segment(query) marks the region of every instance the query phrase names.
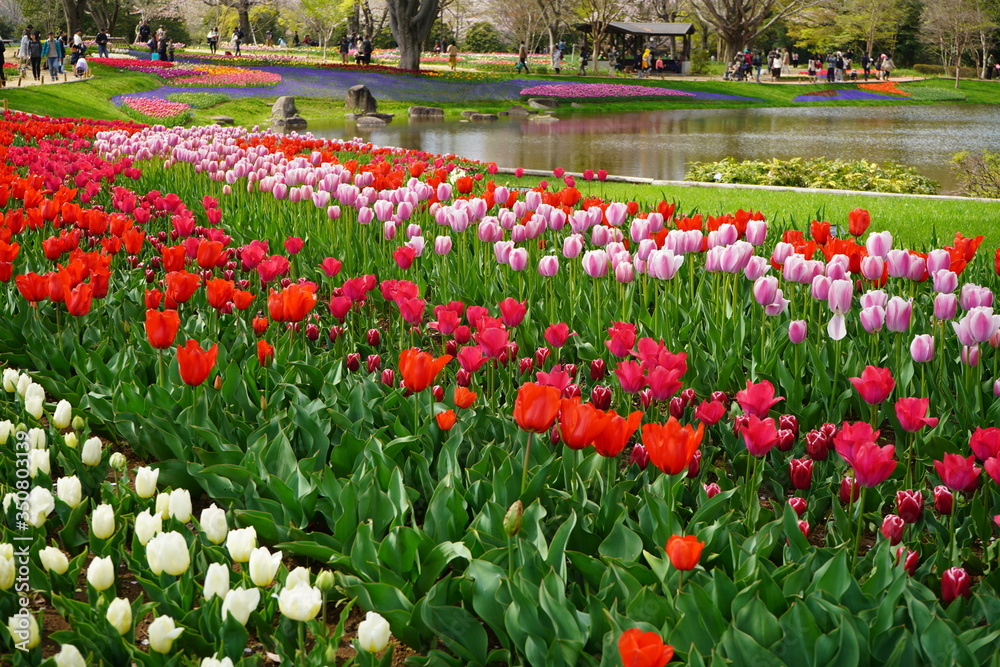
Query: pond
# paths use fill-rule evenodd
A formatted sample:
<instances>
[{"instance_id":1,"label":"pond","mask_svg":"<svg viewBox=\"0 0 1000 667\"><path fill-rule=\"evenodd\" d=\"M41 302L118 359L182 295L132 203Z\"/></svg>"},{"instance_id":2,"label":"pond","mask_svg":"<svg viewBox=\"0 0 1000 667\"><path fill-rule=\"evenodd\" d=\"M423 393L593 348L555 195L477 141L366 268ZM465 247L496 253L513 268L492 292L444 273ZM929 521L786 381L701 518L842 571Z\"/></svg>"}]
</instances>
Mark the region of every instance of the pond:
<instances>
[{"instance_id":1,"label":"pond","mask_svg":"<svg viewBox=\"0 0 1000 667\"><path fill-rule=\"evenodd\" d=\"M600 115L563 116L557 123L505 118L493 123L470 123L457 121L409 123L398 118L387 127L369 131L357 130L353 123L329 125L310 124L310 130L319 137L361 136L376 143L497 162L500 166L545 169L560 167L573 171L604 168L608 173L682 181L689 163L713 161L729 156L741 159L758 159L806 157L897 162L917 168L920 173L941 183L940 193L952 192L957 185L947 164L958 150L1000 150L1000 106L939 104L916 106L705 109L664 110Z\"/></svg>"}]
</instances>

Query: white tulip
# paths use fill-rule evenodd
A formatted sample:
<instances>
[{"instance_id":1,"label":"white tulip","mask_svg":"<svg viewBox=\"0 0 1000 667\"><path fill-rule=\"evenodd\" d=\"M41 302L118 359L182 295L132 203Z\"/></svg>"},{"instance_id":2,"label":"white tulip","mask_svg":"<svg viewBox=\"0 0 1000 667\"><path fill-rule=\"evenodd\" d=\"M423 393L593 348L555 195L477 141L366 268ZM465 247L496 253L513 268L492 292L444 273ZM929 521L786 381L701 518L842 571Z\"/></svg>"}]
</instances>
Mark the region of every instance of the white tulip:
<instances>
[{"instance_id":1,"label":"white tulip","mask_svg":"<svg viewBox=\"0 0 1000 667\"><path fill-rule=\"evenodd\" d=\"M42 487L37 486L32 488L27 500L27 509L25 521L34 527L41 527L45 522L48 515L54 510L55 506L54 498L50 491Z\"/></svg>"},{"instance_id":2,"label":"white tulip","mask_svg":"<svg viewBox=\"0 0 1000 667\"><path fill-rule=\"evenodd\" d=\"M151 649L159 653L164 654L170 652L174 641L179 635L183 633L184 629L176 627L174 621L171 617L165 615L156 618L148 627L149 643Z\"/></svg>"},{"instance_id":3,"label":"white tulip","mask_svg":"<svg viewBox=\"0 0 1000 667\"><path fill-rule=\"evenodd\" d=\"M245 589L241 587L230 591L222 603L221 613L224 621L228 613L230 615L242 625L246 624L250 615L257 607L260 601L260 592L257 588Z\"/></svg>"},{"instance_id":4,"label":"white tulip","mask_svg":"<svg viewBox=\"0 0 1000 667\"><path fill-rule=\"evenodd\" d=\"M28 470L30 479L36 477L39 472L49 475L51 473L50 462L50 454L49 450L41 449L33 449L29 452L28 459Z\"/></svg>"},{"instance_id":5,"label":"white tulip","mask_svg":"<svg viewBox=\"0 0 1000 667\"><path fill-rule=\"evenodd\" d=\"M84 464L88 466L95 466L100 463L102 456L102 442L98 437L94 436L85 441L81 453L81 459Z\"/></svg>"},{"instance_id":6,"label":"white tulip","mask_svg":"<svg viewBox=\"0 0 1000 667\"><path fill-rule=\"evenodd\" d=\"M56 480L56 494L59 499L71 508L76 508L82 501L82 486L78 476L69 476L67 477L61 477Z\"/></svg>"},{"instance_id":7,"label":"white tulip","mask_svg":"<svg viewBox=\"0 0 1000 667\"><path fill-rule=\"evenodd\" d=\"M297 567L288 574L284 583L285 587L292 588L298 585L310 586L310 571L304 567Z\"/></svg>"},{"instance_id":8,"label":"white tulip","mask_svg":"<svg viewBox=\"0 0 1000 667\"><path fill-rule=\"evenodd\" d=\"M14 584L16 572L16 567L13 559L0 556L0 590L9 590Z\"/></svg>"},{"instance_id":9,"label":"white tulip","mask_svg":"<svg viewBox=\"0 0 1000 667\"><path fill-rule=\"evenodd\" d=\"M41 640L39 628L37 621L33 615L25 613L21 613L10 617L8 621L8 629L12 637L15 647L19 649L23 647L28 650L33 649L39 644Z\"/></svg>"},{"instance_id":10,"label":"white tulip","mask_svg":"<svg viewBox=\"0 0 1000 667\"><path fill-rule=\"evenodd\" d=\"M33 383L30 377L26 374L20 374L18 378L15 391L23 399L26 394L28 389Z\"/></svg>"},{"instance_id":11,"label":"white tulip","mask_svg":"<svg viewBox=\"0 0 1000 667\"><path fill-rule=\"evenodd\" d=\"M228 534L226 540L226 545L231 557L234 562L244 563L249 561L252 552L256 545L256 531L252 526L247 528L231 530Z\"/></svg>"},{"instance_id":12,"label":"white tulip","mask_svg":"<svg viewBox=\"0 0 1000 667\"><path fill-rule=\"evenodd\" d=\"M122 598L115 598L110 604L106 612L106 618L120 635L125 635L130 629L132 625L132 611L128 601Z\"/></svg>"},{"instance_id":13,"label":"white tulip","mask_svg":"<svg viewBox=\"0 0 1000 667\"><path fill-rule=\"evenodd\" d=\"M13 545L9 543L0 543L0 558L13 559L14 555Z\"/></svg>"},{"instance_id":14,"label":"white tulip","mask_svg":"<svg viewBox=\"0 0 1000 667\"><path fill-rule=\"evenodd\" d=\"M273 581L281 562L281 551L271 554L266 547L260 547L252 551L249 562L249 570L251 579L256 586L263 587L269 586Z\"/></svg>"},{"instance_id":15,"label":"white tulip","mask_svg":"<svg viewBox=\"0 0 1000 667\"><path fill-rule=\"evenodd\" d=\"M169 508L169 514L184 524L190 522L192 511L192 503L190 495L187 489L175 489L170 493Z\"/></svg>"},{"instance_id":16,"label":"white tulip","mask_svg":"<svg viewBox=\"0 0 1000 667\"><path fill-rule=\"evenodd\" d=\"M63 435L64 442L68 448L72 449L76 449L78 446L78 437L76 433L71 431Z\"/></svg>"},{"instance_id":17,"label":"white tulip","mask_svg":"<svg viewBox=\"0 0 1000 667\"><path fill-rule=\"evenodd\" d=\"M232 660L228 657L223 657L221 660L213 657L206 657L201 661L200 667L234 667Z\"/></svg>"},{"instance_id":18,"label":"white tulip","mask_svg":"<svg viewBox=\"0 0 1000 667\"><path fill-rule=\"evenodd\" d=\"M67 400L60 400L57 405L52 417L52 423L54 427L61 430L69 427L72 417L72 406Z\"/></svg>"},{"instance_id":19,"label":"white tulip","mask_svg":"<svg viewBox=\"0 0 1000 667\"><path fill-rule=\"evenodd\" d=\"M30 450L41 449L45 449L47 445L47 440L45 430L36 427L28 430L28 446Z\"/></svg>"},{"instance_id":20,"label":"white tulip","mask_svg":"<svg viewBox=\"0 0 1000 667\"><path fill-rule=\"evenodd\" d=\"M358 643L363 650L372 653L378 653L385 649L388 644L391 635L390 626L386 619L376 612L368 612L365 619L359 625L357 631Z\"/></svg>"},{"instance_id":21,"label":"white tulip","mask_svg":"<svg viewBox=\"0 0 1000 667\"><path fill-rule=\"evenodd\" d=\"M135 525L135 534L141 545L145 546L154 536L162 531L162 517L158 514L152 515L147 509L136 516Z\"/></svg>"},{"instance_id":22,"label":"white tulip","mask_svg":"<svg viewBox=\"0 0 1000 667\"><path fill-rule=\"evenodd\" d=\"M161 493L156 496L155 511L164 521L170 518L170 493Z\"/></svg>"},{"instance_id":23,"label":"white tulip","mask_svg":"<svg viewBox=\"0 0 1000 667\"><path fill-rule=\"evenodd\" d=\"M284 587L278 597L279 609L282 615L292 620L299 621L309 621L315 618L322 606L322 594L318 588L303 585L299 585L293 588Z\"/></svg>"},{"instance_id":24,"label":"white tulip","mask_svg":"<svg viewBox=\"0 0 1000 667\"><path fill-rule=\"evenodd\" d=\"M65 553L56 547L48 546L39 551L39 557L42 565L46 571L53 572L60 574L65 574L69 566L68 558Z\"/></svg>"},{"instance_id":25,"label":"white tulip","mask_svg":"<svg viewBox=\"0 0 1000 667\"><path fill-rule=\"evenodd\" d=\"M8 393L13 393L17 390L17 386L20 376L19 372L14 369L8 367L3 370L2 379L3 389Z\"/></svg>"},{"instance_id":26,"label":"white tulip","mask_svg":"<svg viewBox=\"0 0 1000 667\"><path fill-rule=\"evenodd\" d=\"M11 492L6 494L3 498L2 505L4 514L9 511L11 504L15 504L15 507L20 507L21 503L16 493Z\"/></svg>"},{"instance_id":27,"label":"white tulip","mask_svg":"<svg viewBox=\"0 0 1000 667\"><path fill-rule=\"evenodd\" d=\"M199 522L202 530L209 541L216 545L221 544L225 541L228 534L228 527L225 511L213 503L210 507L203 509L201 513Z\"/></svg>"},{"instance_id":28,"label":"white tulip","mask_svg":"<svg viewBox=\"0 0 1000 667\"><path fill-rule=\"evenodd\" d=\"M64 644L61 648L60 652L53 656L57 667L86 667L86 663L82 654L74 645L68 644Z\"/></svg>"},{"instance_id":29,"label":"white tulip","mask_svg":"<svg viewBox=\"0 0 1000 667\"><path fill-rule=\"evenodd\" d=\"M114 584L115 578L114 566L111 557L94 558L89 565L87 573L87 581L98 591L103 591L108 589Z\"/></svg>"},{"instance_id":30,"label":"white tulip","mask_svg":"<svg viewBox=\"0 0 1000 667\"><path fill-rule=\"evenodd\" d=\"M224 600L228 596L230 585L230 569L226 565L218 563L211 563L208 568L203 589L203 595L206 601L210 600L214 595Z\"/></svg>"},{"instance_id":31,"label":"white tulip","mask_svg":"<svg viewBox=\"0 0 1000 667\"><path fill-rule=\"evenodd\" d=\"M105 540L111 537L115 529L115 518L113 508L108 504L101 504L93 511L91 519L92 532L97 538Z\"/></svg>"},{"instance_id":32,"label":"white tulip","mask_svg":"<svg viewBox=\"0 0 1000 667\"><path fill-rule=\"evenodd\" d=\"M32 383L28 386L24 396L24 410L37 420L42 417L44 405L44 391L40 385Z\"/></svg>"},{"instance_id":33,"label":"white tulip","mask_svg":"<svg viewBox=\"0 0 1000 667\"><path fill-rule=\"evenodd\" d=\"M14 428L14 424L9 420L0 421L0 445L6 445L9 435L13 432Z\"/></svg>"},{"instance_id":34,"label":"white tulip","mask_svg":"<svg viewBox=\"0 0 1000 667\"><path fill-rule=\"evenodd\" d=\"M155 470L149 467L138 467L135 472L135 478L134 482L137 495L141 498L151 498L156 492L157 480L158 482L159 469Z\"/></svg>"},{"instance_id":35,"label":"white tulip","mask_svg":"<svg viewBox=\"0 0 1000 667\"><path fill-rule=\"evenodd\" d=\"M147 563L154 574L159 575L163 572L173 576L179 576L188 570L190 563L190 555L187 543L180 533L171 531L154 536L146 546Z\"/></svg>"}]
</instances>

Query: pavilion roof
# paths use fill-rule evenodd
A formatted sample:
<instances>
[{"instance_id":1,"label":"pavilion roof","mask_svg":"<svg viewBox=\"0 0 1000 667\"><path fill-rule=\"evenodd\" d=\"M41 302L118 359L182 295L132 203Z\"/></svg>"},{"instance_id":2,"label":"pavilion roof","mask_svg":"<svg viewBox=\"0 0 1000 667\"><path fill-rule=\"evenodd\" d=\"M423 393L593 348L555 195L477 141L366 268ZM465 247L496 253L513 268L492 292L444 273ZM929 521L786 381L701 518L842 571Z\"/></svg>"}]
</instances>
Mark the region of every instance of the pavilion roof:
<instances>
[{"instance_id":1,"label":"pavilion roof","mask_svg":"<svg viewBox=\"0 0 1000 667\"><path fill-rule=\"evenodd\" d=\"M603 31L607 34L625 34L655 36L681 36L695 34L695 26L691 23L647 23L625 22L610 22ZM578 30L584 32L591 32L591 24L584 23L576 26Z\"/></svg>"}]
</instances>

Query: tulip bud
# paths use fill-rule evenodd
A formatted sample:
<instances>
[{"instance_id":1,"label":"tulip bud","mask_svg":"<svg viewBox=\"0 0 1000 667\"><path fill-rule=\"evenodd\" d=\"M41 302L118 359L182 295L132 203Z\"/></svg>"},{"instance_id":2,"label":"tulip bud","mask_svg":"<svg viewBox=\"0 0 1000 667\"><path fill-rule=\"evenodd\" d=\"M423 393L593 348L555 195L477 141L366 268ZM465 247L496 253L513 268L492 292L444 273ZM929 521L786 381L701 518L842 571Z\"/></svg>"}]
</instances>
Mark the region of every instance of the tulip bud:
<instances>
[{"instance_id":1,"label":"tulip bud","mask_svg":"<svg viewBox=\"0 0 1000 667\"><path fill-rule=\"evenodd\" d=\"M65 400L60 400L57 405L52 417L52 425L56 428L61 430L67 428L70 424L72 417L72 408L70 403Z\"/></svg>"},{"instance_id":2,"label":"tulip bud","mask_svg":"<svg viewBox=\"0 0 1000 667\"><path fill-rule=\"evenodd\" d=\"M257 588L247 589L241 587L232 590L226 596L223 601L221 612L223 620L229 615L242 625L246 624L250 615L257 607L260 601L260 592Z\"/></svg>"},{"instance_id":3,"label":"tulip bud","mask_svg":"<svg viewBox=\"0 0 1000 667\"><path fill-rule=\"evenodd\" d=\"M529 357L519 358L518 365L518 375L524 375L530 373L533 369L534 365L534 361Z\"/></svg>"},{"instance_id":4,"label":"tulip bud","mask_svg":"<svg viewBox=\"0 0 1000 667\"><path fill-rule=\"evenodd\" d=\"M311 341L315 341L319 339L320 331L319 326L314 323L308 323L305 328L305 334L307 339Z\"/></svg>"},{"instance_id":5,"label":"tulip bud","mask_svg":"<svg viewBox=\"0 0 1000 667\"><path fill-rule=\"evenodd\" d=\"M795 435L793 431L786 429L780 429L777 434L778 439L776 443L777 450L785 452L790 451L794 445L795 439Z\"/></svg>"},{"instance_id":6,"label":"tulip bud","mask_svg":"<svg viewBox=\"0 0 1000 667\"><path fill-rule=\"evenodd\" d=\"M789 462L790 477L793 488L800 490L809 489L811 482L813 467L813 461L810 459L797 459L791 458Z\"/></svg>"},{"instance_id":7,"label":"tulip bud","mask_svg":"<svg viewBox=\"0 0 1000 667\"><path fill-rule=\"evenodd\" d=\"M593 381L598 381L604 378L607 372L606 368L606 364L603 359L596 359L590 362L590 379Z\"/></svg>"},{"instance_id":8,"label":"tulip bud","mask_svg":"<svg viewBox=\"0 0 1000 667\"><path fill-rule=\"evenodd\" d=\"M64 644L58 653L53 656L56 667L86 667L86 663L82 654L73 644Z\"/></svg>"},{"instance_id":9,"label":"tulip bud","mask_svg":"<svg viewBox=\"0 0 1000 667\"><path fill-rule=\"evenodd\" d=\"M68 571L69 563L66 554L59 549L51 546L42 549L39 553L39 557L42 565L46 571L58 574L64 574Z\"/></svg>"},{"instance_id":10,"label":"tulip bud","mask_svg":"<svg viewBox=\"0 0 1000 667\"><path fill-rule=\"evenodd\" d=\"M231 558L234 562L245 563L249 561L252 552L256 547L256 531L252 526L247 528L231 530L228 534L226 540L226 546Z\"/></svg>"},{"instance_id":11,"label":"tulip bud","mask_svg":"<svg viewBox=\"0 0 1000 667\"><path fill-rule=\"evenodd\" d=\"M971 581L968 574L963 568L957 567L952 567L945 571L942 576L941 585L941 595L943 604L947 606L955 599L960 596L967 598L971 595L970 587Z\"/></svg>"},{"instance_id":12,"label":"tulip bud","mask_svg":"<svg viewBox=\"0 0 1000 667\"><path fill-rule=\"evenodd\" d=\"M206 601L210 600L214 596L218 596L222 601L226 598L230 589L230 571L228 566L220 563L211 563L208 567L203 588L203 596Z\"/></svg>"},{"instance_id":13,"label":"tulip bud","mask_svg":"<svg viewBox=\"0 0 1000 667\"><path fill-rule=\"evenodd\" d=\"M683 399L678 396L674 396L669 402L668 407L668 411L671 416L679 420L683 417L685 406Z\"/></svg>"},{"instance_id":14,"label":"tulip bud","mask_svg":"<svg viewBox=\"0 0 1000 667\"><path fill-rule=\"evenodd\" d=\"M154 536L162 531L162 517L159 513L155 514L150 514L149 510L144 510L135 518L135 535L140 544L145 546Z\"/></svg>"},{"instance_id":15,"label":"tulip bud","mask_svg":"<svg viewBox=\"0 0 1000 667\"><path fill-rule=\"evenodd\" d=\"M221 375L216 375L213 384L213 389L216 391L220 391L222 387L223 383Z\"/></svg>"},{"instance_id":16,"label":"tulip bud","mask_svg":"<svg viewBox=\"0 0 1000 667\"><path fill-rule=\"evenodd\" d=\"M916 490L899 490L896 495L896 499L897 513L904 523L914 523L918 521L922 513L923 505L923 496L921 492Z\"/></svg>"},{"instance_id":17,"label":"tulip bud","mask_svg":"<svg viewBox=\"0 0 1000 667\"><path fill-rule=\"evenodd\" d=\"M749 426L749 415L742 414L734 416L733 421L733 431L735 435L739 435L743 429Z\"/></svg>"},{"instance_id":18,"label":"tulip bud","mask_svg":"<svg viewBox=\"0 0 1000 667\"><path fill-rule=\"evenodd\" d=\"M550 443L553 447L557 447L561 441L561 434L558 425L554 425L549 432L549 437Z\"/></svg>"},{"instance_id":19,"label":"tulip bud","mask_svg":"<svg viewBox=\"0 0 1000 667\"><path fill-rule=\"evenodd\" d=\"M115 598L110 604L106 612L105 617L111 625L120 635L124 635L131 629L132 623L132 612L131 607L128 601L122 598Z\"/></svg>"},{"instance_id":20,"label":"tulip bud","mask_svg":"<svg viewBox=\"0 0 1000 667\"><path fill-rule=\"evenodd\" d=\"M358 644L362 650L372 653L378 653L385 649L388 644L391 634L389 623L380 615L374 612L367 612L365 620L360 623L357 630L358 636Z\"/></svg>"},{"instance_id":21,"label":"tulip bud","mask_svg":"<svg viewBox=\"0 0 1000 667\"><path fill-rule=\"evenodd\" d=\"M80 430L84 428L85 424L84 419L80 416L74 416L71 422L71 427L75 430Z\"/></svg>"},{"instance_id":22,"label":"tulip bud","mask_svg":"<svg viewBox=\"0 0 1000 667\"><path fill-rule=\"evenodd\" d=\"M509 508L503 520L503 525L506 535L512 538L516 536L521 529L523 517L523 505L520 500L516 500Z\"/></svg>"},{"instance_id":23,"label":"tulip bud","mask_svg":"<svg viewBox=\"0 0 1000 667\"><path fill-rule=\"evenodd\" d=\"M796 438L799 432L799 426L797 418L795 415L787 414L779 416L778 425L779 430L787 430L791 431Z\"/></svg>"},{"instance_id":24,"label":"tulip bud","mask_svg":"<svg viewBox=\"0 0 1000 667\"><path fill-rule=\"evenodd\" d=\"M111 468L118 472L123 472L127 466L127 461L123 453L116 452L111 455L109 460L109 464Z\"/></svg>"},{"instance_id":25,"label":"tulip bud","mask_svg":"<svg viewBox=\"0 0 1000 667\"><path fill-rule=\"evenodd\" d=\"M798 527L805 537L808 539L810 534L811 530L809 523L805 520L799 520L797 523Z\"/></svg>"},{"instance_id":26,"label":"tulip bud","mask_svg":"<svg viewBox=\"0 0 1000 667\"><path fill-rule=\"evenodd\" d=\"M935 508L938 513L944 515L950 515L953 510L954 500L952 492L945 486L941 485L934 488L933 492Z\"/></svg>"},{"instance_id":27,"label":"tulip bud","mask_svg":"<svg viewBox=\"0 0 1000 667\"><path fill-rule=\"evenodd\" d=\"M366 368L367 372L372 373L376 372L379 370L381 362L380 356L376 354L371 354L366 359Z\"/></svg>"},{"instance_id":28,"label":"tulip bud","mask_svg":"<svg viewBox=\"0 0 1000 667\"><path fill-rule=\"evenodd\" d=\"M544 367L546 361L551 354L551 350L546 347L542 347L535 350L534 357L534 361L536 365L540 368Z\"/></svg>"},{"instance_id":29,"label":"tulip bud","mask_svg":"<svg viewBox=\"0 0 1000 667\"><path fill-rule=\"evenodd\" d=\"M395 377L393 369L384 369L381 373L381 382L385 385L391 387L395 384Z\"/></svg>"},{"instance_id":30,"label":"tulip bud","mask_svg":"<svg viewBox=\"0 0 1000 667\"><path fill-rule=\"evenodd\" d=\"M444 388L440 385L434 385L431 390L432 396L436 402L442 402L444 399Z\"/></svg>"},{"instance_id":31,"label":"tulip bud","mask_svg":"<svg viewBox=\"0 0 1000 667\"><path fill-rule=\"evenodd\" d=\"M814 460L818 461L826 459L829 451L829 439L821 430L813 430L806 434L806 447L807 455Z\"/></svg>"},{"instance_id":32,"label":"tulip bud","mask_svg":"<svg viewBox=\"0 0 1000 667\"><path fill-rule=\"evenodd\" d=\"M95 466L99 464L102 457L102 444L99 438L95 436L90 438L84 443L81 454L81 459L84 464L88 466Z\"/></svg>"},{"instance_id":33,"label":"tulip bud","mask_svg":"<svg viewBox=\"0 0 1000 667\"><path fill-rule=\"evenodd\" d=\"M115 520L113 508L107 504L101 504L93 511L91 519L91 529L94 536L105 541L114 533L115 527Z\"/></svg>"},{"instance_id":34,"label":"tulip bud","mask_svg":"<svg viewBox=\"0 0 1000 667\"><path fill-rule=\"evenodd\" d=\"M457 355L459 345L457 340L453 339L448 339L445 344L445 353L454 357Z\"/></svg>"},{"instance_id":35,"label":"tulip bud","mask_svg":"<svg viewBox=\"0 0 1000 667\"><path fill-rule=\"evenodd\" d=\"M78 436L74 431L70 431L63 435L64 444L70 449L76 449L78 445Z\"/></svg>"},{"instance_id":36,"label":"tulip bud","mask_svg":"<svg viewBox=\"0 0 1000 667\"><path fill-rule=\"evenodd\" d=\"M906 547L900 546L896 553L896 560L897 564L902 563L905 569L910 576L914 575L918 566L919 558L918 552L907 549Z\"/></svg>"},{"instance_id":37,"label":"tulip bud","mask_svg":"<svg viewBox=\"0 0 1000 667\"><path fill-rule=\"evenodd\" d=\"M170 653L174 640L185 630L182 628L177 628L172 618L164 615L155 619L148 627L149 645L152 650L162 654Z\"/></svg>"},{"instance_id":38,"label":"tulip bud","mask_svg":"<svg viewBox=\"0 0 1000 667\"><path fill-rule=\"evenodd\" d=\"M259 547L251 552L249 563L249 570L251 579L256 586L264 588L270 585L273 581L281 562L281 551L271 554L266 547Z\"/></svg>"},{"instance_id":39,"label":"tulip bud","mask_svg":"<svg viewBox=\"0 0 1000 667\"><path fill-rule=\"evenodd\" d=\"M344 332L344 327L334 325L329 329L328 337L331 343L335 343L338 339Z\"/></svg>"},{"instance_id":40,"label":"tulip bud","mask_svg":"<svg viewBox=\"0 0 1000 667\"><path fill-rule=\"evenodd\" d=\"M613 394L609 387L601 385L597 385L591 390L590 401L595 407L601 410L606 410L610 407Z\"/></svg>"},{"instance_id":41,"label":"tulip bud","mask_svg":"<svg viewBox=\"0 0 1000 667\"><path fill-rule=\"evenodd\" d=\"M141 467L136 469L135 482L134 482L137 495L141 498L150 498L155 494L159 470L154 470L148 467Z\"/></svg>"},{"instance_id":42,"label":"tulip bud","mask_svg":"<svg viewBox=\"0 0 1000 667\"><path fill-rule=\"evenodd\" d=\"M203 509L200 515L199 523L203 532L208 540L212 543L218 545L224 542L228 534L228 526L225 511L213 503L210 507Z\"/></svg>"},{"instance_id":43,"label":"tulip bud","mask_svg":"<svg viewBox=\"0 0 1000 667\"><path fill-rule=\"evenodd\" d=\"M689 478L694 478L700 473L700 463L702 456L701 448L694 451L694 453L689 463L686 476Z\"/></svg>"},{"instance_id":44,"label":"tulip bud","mask_svg":"<svg viewBox=\"0 0 1000 667\"><path fill-rule=\"evenodd\" d=\"M854 478L848 476L843 479L840 486L839 496L842 503L848 504L857 501L860 496L860 486Z\"/></svg>"},{"instance_id":45,"label":"tulip bud","mask_svg":"<svg viewBox=\"0 0 1000 667\"><path fill-rule=\"evenodd\" d=\"M807 503L806 499L798 497L793 497L788 500L789 504L795 512L798 517L802 517L807 510Z\"/></svg>"},{"instance_id":46,"label":"tulip bud","mask_svg":"<svg viewBox=\"0 0 1000 667\"><path fill-rule=\"evenodd\" d=\"M631 451L630 460L630 465L633 464L638 466L641 470L645 470L649 463L649 455L645 448L642 444L636 444Z\"/></svg>"},{"instance_id":47,"label":"tulip bud","mask_svg":"<svg viewBox=\"0 0 1000 667\"><path fill-rule=\"evenodd\" d=\"M185 524L190 521L192 512L192 503L189 490L180 488L182 489L174 489L169 496L169 515L181 522Z\"/></svg>"},{"instance_id":48,"label":"tulip bud","mask_svg":"<svg viewBox=\"0 0 1000 667\"><path fill-rule=\"evenodd\" d=\"M346 357L345 362L346 368L351 372L355 372L359 370L361 363L361 358L359 353L349 353Z\"/></svg>"},{"instance_id":49,"label":"tulip bud","mask_svg":"<svg viewBox=\"0 0 1000 667\"><path fill-rule=\"evenodd\" d=\"M94 558L88 567L87 574L87 581L96 591L100 592L108 589L114 584L115 578L114 566L110 557L104 558Z\"/></svg>"},{"instance_id":50,"label":"tulip bud","mask_svg":"<svg viewBox=\"0 0 1000 667\"><path fill-rule=\"evenodd\" d=\"M729 398L727 394L723 391L713 391L710 395L710 401L718 401L725 406L729 406Z\"/></svg>"},{"instance_id":51,"label":"tulip bud","mask_svg":"<svg viewBox=\"0 0 1000 667\"><path fill-rule=\"evenodd\" d=\"M8 620L8 630L15 644L22 646L29 650L33 649L39 645L41 638L38 623L34 616L29 613L21 613L11 616Z\"/></svg>"},{"instance_id":52,"label":"tulip bud","mask_svg":"<svg viewBox=\"0 0 1000 667\"><path fill-rule=\"evenodd\" d=\"M890 542L891 547L897 545L902 539L903 531L905 524L902 518L894 514L889 514L884 519L880 531Z\"/></svg>"},{"instance_id":53,"label":"tulip bud","mask_svg":"<svg viewBox=\"0 0 1000 667\"><path fill-rule=\"evenodd\" d=\"M713 482L708 484L703 484L703 488L706 494L709 499L713 498L716 495L721 492L721 490L718 484Z\"/></svg>"},{"instance_id":54,"label":"tulip bud","mask_svg":"<svg viewBox=\"0 0 1000 667\"><path fill-rule=\"evenodd\" d=\"M331 570L323 570L316 576L316 585L322 593L327 594L333 590L335 583L335 579Z\"/></svg>"},{"instance_id":55,"label":"tulip bud","mask_svg":"<svg viewBox=\"0 0 1000 667\"><path fill-rule=\"evenodd\" d=\"M640 403L644 410L648 410L652 403L653 399L652 393L649 387L646 387L638 392Z\"/></svg>"}]
</instances>

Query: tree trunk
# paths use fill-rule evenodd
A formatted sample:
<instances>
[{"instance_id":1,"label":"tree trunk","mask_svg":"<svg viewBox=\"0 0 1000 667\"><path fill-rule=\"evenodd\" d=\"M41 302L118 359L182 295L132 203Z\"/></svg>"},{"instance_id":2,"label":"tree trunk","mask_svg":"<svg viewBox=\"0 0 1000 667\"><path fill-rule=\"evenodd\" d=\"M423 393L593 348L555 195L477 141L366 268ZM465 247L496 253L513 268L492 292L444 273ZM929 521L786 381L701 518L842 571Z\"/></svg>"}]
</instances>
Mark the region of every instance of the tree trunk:
<instances>
[{"instance_id":1,"label":"tree trunk","mask_svg":"<svg viewBox=\"0 0 1000 667\"><path fill-rule=\"evenodd\" d=\"M251 26L249 18L249 7L247 3L241 3L236 6L238 14L240 29L244 35L244 40L248 35L256 41Z\"/></svg>"},{"instance_id":2,"label":"tree trunk","mask_svg":"<svg viewBox=\"0 0 1000 667\"><path fill-rule=\"evenodd\" d=\"M62 0L63 7L67 25L67 31L69 35L73 35L77 30L81 30L84 12L87 4L87 0Z\"/></svg>"},{"instance_id":3,"label":"tree trunk","mask_svg":"<svg viewBox=\"0 0 1000 667\"><path fill-rule=\"evenodd\" d=\"M419 70L420 62L421 48L429 33L438 12L438 0L387 0L390 29L400 48L400 69Z\"/></svg>"}]
</instances>

